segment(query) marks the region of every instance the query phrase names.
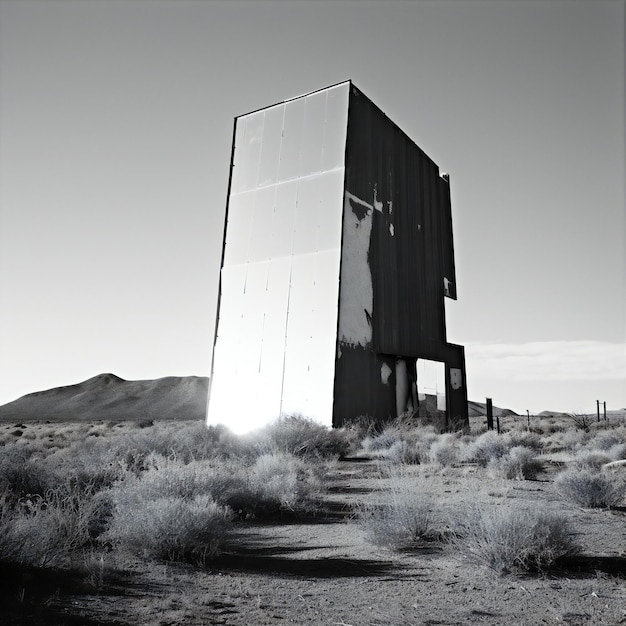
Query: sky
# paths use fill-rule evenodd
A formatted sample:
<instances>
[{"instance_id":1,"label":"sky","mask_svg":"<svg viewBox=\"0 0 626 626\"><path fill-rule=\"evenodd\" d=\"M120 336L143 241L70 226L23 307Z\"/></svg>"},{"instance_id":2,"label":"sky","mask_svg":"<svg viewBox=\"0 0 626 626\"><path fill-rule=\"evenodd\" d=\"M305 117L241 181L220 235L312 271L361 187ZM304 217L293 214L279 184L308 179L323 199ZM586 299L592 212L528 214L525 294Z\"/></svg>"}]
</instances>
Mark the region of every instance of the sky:
<instances>
[{"instance_id":1,"label":"sky","mask_svg":"<svg viewBox=\"0 0 626 626\"><path fill-rule=\"evenodd\" d=\"M612 0L295 1L0 0L0 405L32 391L73 384L107 371L130 380L189 375L208 376L212 349L234 117L350 78L450 176L458 300L446 300L448 340L466 346L468 397L525 413L546 410L593 412L598 399L612 409L626 407L626 275L624 201L624 3Z\"/></svg>"}]
</instances>

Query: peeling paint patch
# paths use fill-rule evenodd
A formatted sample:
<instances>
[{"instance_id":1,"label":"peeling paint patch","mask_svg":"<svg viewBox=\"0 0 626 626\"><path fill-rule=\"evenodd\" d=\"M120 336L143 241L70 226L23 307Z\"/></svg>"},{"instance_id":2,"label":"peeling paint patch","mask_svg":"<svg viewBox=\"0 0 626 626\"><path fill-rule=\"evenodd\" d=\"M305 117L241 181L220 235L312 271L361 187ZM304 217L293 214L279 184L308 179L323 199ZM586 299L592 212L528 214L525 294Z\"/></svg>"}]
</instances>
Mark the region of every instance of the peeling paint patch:
<instances>
[{"instance_id":1,"label":"peeling paint patch","mask_svg":"<svg viewBox=\"0 0 626 626\"><path fill-rule=\"evenodd\" d=\"M371 313L373 310L373 288L371 272L369 264L369 253L372 223L373 206L346 191L344 199L342 257L341 272L338 340L349 345L370 346L372 339Z\"/></svg>"},{"instance_id":2,"label":"peeling paint patch","mask_svg":"<svg viewBox=\"0 0 626 626\"><path fill-rule=\"evenodd\" d=\"M381 381L384 385L388 385L389 383L389 379L392 373L392 371L390 367L385 363L381 366Z\"/></svg>"},{"instance_id":3,"label":"peeling paint patch","mask_svg":"<svg viewBox=\"0 0 626 626\"><path fill-rule=\"evenodd\" d=\"M370 215L373 208L372 206L352 196L350 199L350 208L356 219L360 222Z\"/></svg>"},{"instance_id":4,"label":"peeling paint patch","mask_svg":"<svg viewBox=\"0 0 626 626\"><path fill-rule=\"evenodd\" d=\"M445 276L443 280L444 282L444 296L449 298L456 299L456 290L455 283L447 278Z\"/></svg>"},{"instance_id":5,"label":"peeling paint patch","mask_svg":"<svg viewBox=\"0 0 626 626\"><path fill-rule=\"evenodd\" d=\"M374 196L373 205L374 209L382 213L383 211L383 203L377 200L377 188L375 185L374 190Z\"/></svg>"}]
</instances>

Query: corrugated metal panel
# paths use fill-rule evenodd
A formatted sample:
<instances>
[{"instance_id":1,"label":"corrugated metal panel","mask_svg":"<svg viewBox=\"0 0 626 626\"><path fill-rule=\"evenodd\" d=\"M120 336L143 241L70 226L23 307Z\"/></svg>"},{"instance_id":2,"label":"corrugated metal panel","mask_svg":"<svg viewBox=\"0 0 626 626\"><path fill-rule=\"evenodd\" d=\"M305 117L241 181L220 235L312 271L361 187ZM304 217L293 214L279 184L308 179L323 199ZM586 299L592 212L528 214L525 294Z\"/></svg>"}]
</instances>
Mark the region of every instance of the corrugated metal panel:
<instances>
[{"instance_id":1,"label":"corrugated metal panel","mask_svg":"<svg viewBox=\"0 0 626 626\"><path fill-rule=\"evenodd\" d=\"M353 86L351 92L346 169L346 190L366 202L377 203L382 209L374 213L370 253L370 266L374 284L373 339L375 352L418 357L426 340L446 342L443 298L444 278L454 281L454 264L450 220L449 187L440 176L438 166L377 107Z\"/></svg>"},{"instance_id":2,"label":"corrugated metal panel","mask_svg":"<svg viewBox=\"0 0 626 626\"><path fill-rule=\"evenodd\" d=\"M442 258L441 260L444 276L450 283L449 290L446 295L452 299L457 300L456 283L456 277L454 257L452 218L449 177L445 174L445 178L440 178L439 186L440 194L440 208L441 230L444 240L449 241L449 246L442 247L440 251Z\"/></svg>"},{"instance_id":3,"label":"corrugated metal panel","mask_svg":"<svg viewBox=\"0 0 626 626\"><path fill-rule=\"evenodd\" d=\"M382 421L395 417L395 357L376 355L364 347L343 345L340 349L335 366L335 396L333 408L333 427L340 427L347 421L362 416L366 416Z\"/></svg>"},{"instance_id":4,"label":"corrugated metal panel","mask_svg":"<svg viewBox=\"0 0 626 626\"><path fill-rule=\"evenodd\" d=\"M372 223L367 263L363 270L370 273L373 292L371 311L366 311L372 326L371 343L366 348L343 345L339 334L339 350L342 356L337 360L335 380L334 424L339 425L345 419L368 413L382 419L397 414L396 400L388 385L395 384L393 377L386 384L381 381L381 370L399 357L422 358L446 363L446 387L450 386L450 368L455 369L454 380L463 379L463 388L447 394L456 416L462 417L461 397L465 397L465 375L462 348L446 343L444 296L456 297L449 182L440 176L439 168L415 143L355 86L351 84L346 148L345 191L357 203L371 207L371 218L364 215L362 225ZM344 220L343 255L350 249L345 239L354 235L346 231ZM351 278L342 271L342 284ZM350 204L346 203L343 211L349 210Z\"/></svg>"}]
</instances>

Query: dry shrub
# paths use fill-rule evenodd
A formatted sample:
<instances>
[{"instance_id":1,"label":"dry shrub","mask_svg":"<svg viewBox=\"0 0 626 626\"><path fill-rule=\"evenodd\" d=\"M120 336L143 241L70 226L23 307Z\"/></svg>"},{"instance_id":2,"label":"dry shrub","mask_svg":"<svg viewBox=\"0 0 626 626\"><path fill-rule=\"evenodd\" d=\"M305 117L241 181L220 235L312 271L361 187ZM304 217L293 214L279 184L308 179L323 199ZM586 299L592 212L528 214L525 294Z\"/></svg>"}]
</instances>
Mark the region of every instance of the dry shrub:
<instances>
[{"instance_id":1,"label":"dry shrub","mask_svg":"<svg viewBox=\"0 0 626 626\"><path fill-rule=\"evenodd\" d=\"M573 464L578 470L591 469L599 470L604 465L612 460L610 456L605 451L591 450L583 450L578 452L573 459Z\"/></svg>"},{"instance_id":2,"label":"dry shrub","mask_svg":"<svg viewBox=\"0 0 626 626\"><path fill-rule=\"evenodd\" d=\"M619 443L609 448L607 452L612 461L622 460L626 459L626 443Z\"/></svg>"},{"instance_id":3,"label":"dry shrub","mask_svg":"<svg viewBox=\"0 0 626 626\"><path fill-rule=\"evenodd\" d=\"M452 466L453 464L457 462L460 453L457 439L452 434L444 434L432 442L429 452L429 457L431 462L444 467Z\"/></svg>"},{"instance_id":4,"label":"dry shrub","mask_svg":"<svg viewBox=\"0 0 626 626\"><path fill-rule=\"evenodd\" d=\"M105 533L105 538L115 544L132 552L154 558L178 561L188 561L202 565L220 553L230 529L233 516L230 508L217 504L209 495L203 494L186 499L181 497L161 497L144 501L138 507L117 506L109 530Z\"/></svg>"},{"instance_id":5,"label":"dry shrub","mask_svg":"<svg viewBox=\"0 0 626 626\"><path fill-rule=\"evenodd\" d=\"M466 445L463 455L466 460L475 462L485 468L490 462L494 462L507 454L511 446L510 441L506 436L499 435L494 431L487 431Z\"/></svg>"},{"instance_id":6,"label":"dry shrub","mask_svg":"<svg viewBox=\"0 0 626 626\"><path fill-rule=\"evenodd\" d=\"M563 472L556 477L555 482L556 489L566 499L580 506L588 508L609 508L620 505L626 494L626 482L610 477L597 470L585 469L579 470L570 470Z\"/></svg>"},{"instance_id":7,"label":"dry shrub","mask_svg":"<svg viewBox=\"0 0 626 626\"><path fill-rule=\"evenodd\" d=\"M257 517L262 509L268 512L276 511L307 512L313 507L315 498L321 488L321 483L313 466L302 459L288 454L277 453L261 455L250 469L248 480L248 488L252 505L248 506Z\"/></svg>"},{"instance_id":8,"label":"dry shrub","mask_svg":"<svg viewBox=\"0 0 626 626\"><path fill-rule=\"evenodd\" d=\"M153 452L157 452L185 464L195 460L210 459L225 459L234 458L249 459L253 453L248 444L241 438L233 434L229 429L222 425L208 426L202 421L188 421L188 422L168 424L164 427L141 432L136 435L136 441L142 443L143 449Z\"/></svg>"},{"instance_id":9,"label":"dry shrub","mask_svg":"<svg viewBox=\"0 0 626 626\"><path fill-rule=\"evenodd\" d=\"M0 460L0 488L5 488L9 490L18 498L29 495L37 495L42 496L61 481L62 476L55 468L47 467L39 460L31 456L26 450L13 448L8 450L3 450L3 454Z\"/></svg>"},{"instance_id":10,"label":"dry shrub","mask_svg":"<svg viewBox=\"0 0 626 626\"><path fill-rule=\"evenodd\" d=\"M348 450L346 454L357 454L363 450L362 445L363 441L369 437L374 437L382 432L385 423L366 415L363 415L347 421L343 425L339 430L347 444Z\"/></svg>"},{"instance_id":11,"label":"dry shrub","mask_svg":"<svg viewBox=\"0 0 626 626\"><path fill-rule=\"evenodd\" d=\"M208 427L203 421L186 421L184 422L161 422L148 429L138 429L129 434L116 434L120 438L116 447L118 460L127 465L128 469L142 471L143 460L151 453L156 453L176 460L183 465L195 460L225 458L246 458L251 456L252 452L249 445L222 425Z\"/></svg>"},{"instance_id":12,"label":"dry shrub","mask_svg":"<svg viewBox=\"0 0 626 626\"><path fill-rule=\"evenodd\" d=\"M401 472L392 475L382 503L378 505L364 506L358 511L358 524L367 541L379 546L394 550L399 550L409 548L425 540L431 540L436 537L431 524L433 503L430 496L425 495L419 483L407 477Z\"/></svg>"},{"instance_id":13,"label":"dry shrub","mask_svg":"<svg viewBox=\"0 0 626 626\"><path fill-rule=\"evenodd\" d=\"M249 467L238 462L198 460L184 465L158 454L153 454L146 459L147 469L138 476L132 475L114 485L110 493L116 508L133 508L160 497L190 499L199 495L208 495L219 504L232 508L241 519L260 518L286 512L308 512L313 506L314 496L318 493L320 483L315 465L288 454L271 454L259 456Z\"/></svg>"},{"instance_id":14,"label":"dry shrub","mask_svg":"<svg viewBox=\"0 0 626 626\"><path fill-rule=\"evenodd\" d=\"M110 486L117 480L122 479L127 472L131 469L129 464L121 458L117 441L113 441L97 438L89 438L83 441L71 443L68 447L54 450L39 462L43 472L54 474L60 474L65 477L71 477L76 484L96 486L99 490ZM133 470L139 472L138 466Z\"/></svg>"},{"instance_id":15,"label":"dry shrub","mask_svg":"<svg viewBox=\"0 0 626 626\"><path fill-rule=\"evenodd\" d=\"M620 460L626 458L626 435L622 429L616 429L611 431L601 431L588 441L586 447L591 453L595 453L599 455L604 455L605 462Z\"/></svg>"},{"instance_id":16,"label":"dry shrub","mask_svg":"<svg viewBox=\"0 0 626 626\"><path fill-rule=\"evenodd\" d=\"M574 451L582 447L589 437L588 433L578 430L570 430L554 435L549 439L552 447L564 450Z\"/></svg>"},{"instance_id":17,"label":"dry shrub","mask_svg":"<svg viewBox=\"0 0 626 626\"><path fill-rule=\"evenodd\" d=\"M240 469L225 465L213 466L209 461L197 461L184 465L178 463L159 454L152 454L146 460L148 466L140 475L128 474L125 479L114 484L110 494L117 505L121 504L129 506L160 497L189 498L199 495L210 494L223 503L228 499L231 493L243 488L245 481Z\"/></svg>"},{"instance_id":18,"label":"dry shrub","mask_svg":"<svg viewBox=\"0 0 626 626\"><path fill-rule=\"evenodd\" d=\"M626 441L626 409L622 415L611 415L606 421L602 419L600 421L594 420L590 427L590 432L592 435L596 435L600 433L607 432L618 435L622 441Z\"/></svg>"},{"instance_id":19,"label":"dry shrub","mask_svg":"<svg viewBox=\"0 0 626 626\"><path fill-rule=\"evenodd\" d=\"M562 419L558 422L556 418L547 416L533 416L531 419L530 431L540 435L548 435L558 433L567 430L567 426Z\"/></svg>"},{"instance_id":20,"label":"dry shrub","mask_svg":"<svg viewBox=\"0 0 626 626\"><path fill-rule=\"evenodd\" d=\"M536 433L525 431L511 431L507 433L508 440L511 446L514 447L520 446L531 449L537 452L541 451L544 447L544 439Z\"/></svg>"},{"instance_id":21,"label":"dry shrub","mask_svg":"<svg viewBox=\"0 0 626 626\"><path fill-rule=\"evenodd\" d=\"M84 484L91 483L103 489L131 475L141 476L150 466L150 460L154 455L170 459L180 466L202 459L240 459L247 464L255 455L250 446L242 442L226 429L221 427L207 428L203 422L194 421L179 423L156 423L153 427L144 429L136 428L109 429L108 434L102 437L89 437L79 440L71 439L66 447L51 452L42 461L42 466L45 470L74 476L77 481Z\"/></svg>"},{"instance_id":22,"label":"dry shrub","mask_svg":"<svg viewBox=\"0 0 626 626\"><path fill-rule=\"evenodd\" d=\"M588 434L584 446L581 444L577 449L576 454L573 460L575 467L579 469L600 469L603 465L612 461L620 460L626 458L626 443L622 429L616 429L614 430L604 430L597 432L593 435Z\"/></svg>"},{"instance_id":23,"label":"dry shrub","mask_svg":"<svg viewBox=\"0 0 626 626\"><path fill-rule=\"evenodd\" d=\"M308 418L298 415L286 415L251 436L254 447L262 454L271 453L284 453L301 457L338 458L347 454L350 448L350 443L347 432L331 429Z\"/></svg>"},{"instance_id":24,"label":"dry shrub","mask_svg":"<svg viewBox=\"0 0 626 626\"><path fill-rule=\"evenodd\" d=\"M177 461L154 452L146 460L146 470L139 475L129 474L124 481L118 481L107 494L112 504L112 518L102 538L128 550L151 557L202 563L218 554L227 539L235 515L240 519L261 518L284 512L299 512L309 510L319 486L314 467L303 459L286 454L269 454L258 457L252 465L201 460L182 465Z\"/></svg>"},{"instance_id":25,"label":"dry shrub","mask_svg":"<svg viewBox=\"0 0 626 626\"><path fill-rule=\"evenodd\" d=\"M428 457L428 451L433 441L437 439L438 435L432 426L418 426L399 419L385 425L381 431L367 436L362 443L362 449L366 454L387 460L397 465L410 464L418 464Z\"/></svg>"},{"instance_id":26,"label":"dry shrub","mask_svg":"<svg viewBox=\"0 0 626 626\"><path fill-rule=\"evenodd\" d=\"M572 538L567 519L564 516L518 507L492 507L486 510L472 509L466 519L457 530L451 542L462 553L486 565L500 574L510 573L514 571L543 571L553 567L559 558L577 553L578 548Z\"/></svg>"},{"instance_id":27,"label":"dry shrub","mask_svg":"<svg viewBox=\"0 0 626 626\"><path fill-rule=\"evenodd\" d=\"M396 465L411 464L419 464L422 460L424 454L421 447L418 443L402 439L392 443L387 449L380 451L379 456Z\"/></svg>"},{"instance_id":28,"label":"dry shrub","mask_svg":"<svg viewBox=\"0 0 626 626\"><path fill-rule=\"evenodd\" d=\"M593 449L607 451L618 445L624 445L625 441L620 431L601 431L589 440L587 447Z\"/></svg>"},{"instance_id":29,"label":"dry shrub","mask_svg":"<svg viewBox=\"0 0 626 626\"><path fill-rule=\"evenodd\" d=\"M521 480L534 480L543 467L543 463L537 458L534 450L521 446L516 446L507 451L507 453L502 456L494 458L489 462L488 467L494 474L503 478Z\"/></svg>"},{"instance_id":30,"label":"dry shrub","mask_svg":"<svg viewBox=\"0 0 626 626\"><path fill-rule=\"evenodd\" d=\"M593 420L592 416L588 414L572 413L568 413L567 416L577 429L584 430L582 431L588 432L592 424Z\"/></svg>"},{"instance_id":31,"label":"dry shrub","mask_svg":"<svg viewBox=\"0 0 626 626\"><path fill-rule=\"evenodd\" d=\"M61 488L47 491L43 496L34 494L16 499L6 489L0 497L0 560L35 566L65 566L71 559L73 554L91 544L91 527L98 514L99 504L91 499L92 494L79 491Z\"/></svg>"}]
</instances>

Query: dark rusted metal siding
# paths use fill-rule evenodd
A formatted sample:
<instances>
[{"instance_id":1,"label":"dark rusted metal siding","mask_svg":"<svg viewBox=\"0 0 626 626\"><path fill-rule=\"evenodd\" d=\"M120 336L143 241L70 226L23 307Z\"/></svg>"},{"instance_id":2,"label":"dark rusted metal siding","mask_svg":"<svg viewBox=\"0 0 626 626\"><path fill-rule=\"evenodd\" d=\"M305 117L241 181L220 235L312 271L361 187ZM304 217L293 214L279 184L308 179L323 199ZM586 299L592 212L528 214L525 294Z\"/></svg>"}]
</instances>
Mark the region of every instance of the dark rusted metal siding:
<instances>
[{"instance_id":1,"label":"dark rusted metal siding","mask_svg":"<svg viewBox=\"0 0 626 626\"><path fill-rule=\"evenodd\" d=\"M379 353L409 356L422 356L425 349L432 353L436 343L446 341L445 318L443 299L445 277L454 282L454 268L449 185L440 175L438 166L379 109L356 88L351 86L346 166L346 190L366 202L382 202L382 211L374 211L373 228L370 251L370 265L374 290L373 332L374 350Z\"/></svg>"},{"instance_id":2,"label":"dark rusted metal siding","mask_svg":"<svg viewBox=\"0 0 626 626\"><path fill-rule=\"evenodd\" d=\"M395 389L395 365L397 357L428 359L445 363L447 412L449 423L467 420L464 357L463 347L446 343L444 294L456 299L455 275L449 181L441 176L437 165L395 124L358 89L351 84L349 104L345 170L345 191L372 207L372 227L366 271L371 273L373 297L371 316L372 342L368 347L345 345L338 341L338 357L336 361L333 424L337 426L359 415L368 415L383 420L397 415ZM450 367L462 370L463 388L453 390L450 386ZM394 372L385 383L382 374L386 366ZM444 277L448 282L447 294L444 288Z\"/></svg>"},{"instance_id":3,"label":"dark rusted metal siding","mask_svg":"<svg viewBox=\"0 0 626 626\"><path fill-rule=\"evenodd\" d=\"M439 201L440 211L439 215L441 222L441 231L443 240L449 243L440 248L441 260L444 275L451 283L449 297L455 300L457 299L456 286L456 277L454 257L454 252L450 186L449 181L442 178L439 184L439 190L440 196Z\"/></svg>"},{"instance_id":4,"label":"dark rusted metal siding","mask_svg":"<svg viewBox=\"0 0 626 626\"><path fill-rule=\"evenodd\" d=\"M366 416L382 421L395 417L395 357L377 355L366 349L358 346L341 346L341 356L336 360L335 369L335 396L333 408L333 426L339 427L349 420L362 416ZM382 384L381 369L385 363L391 371L387 384Z\"/></svg>"}]
</instances>

